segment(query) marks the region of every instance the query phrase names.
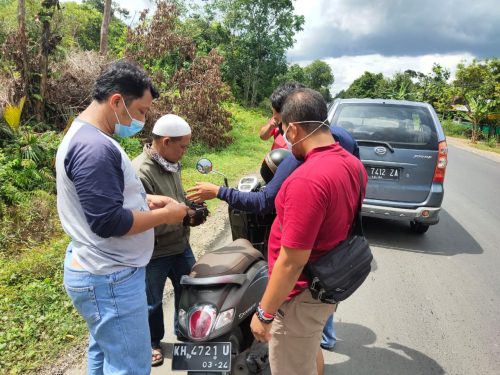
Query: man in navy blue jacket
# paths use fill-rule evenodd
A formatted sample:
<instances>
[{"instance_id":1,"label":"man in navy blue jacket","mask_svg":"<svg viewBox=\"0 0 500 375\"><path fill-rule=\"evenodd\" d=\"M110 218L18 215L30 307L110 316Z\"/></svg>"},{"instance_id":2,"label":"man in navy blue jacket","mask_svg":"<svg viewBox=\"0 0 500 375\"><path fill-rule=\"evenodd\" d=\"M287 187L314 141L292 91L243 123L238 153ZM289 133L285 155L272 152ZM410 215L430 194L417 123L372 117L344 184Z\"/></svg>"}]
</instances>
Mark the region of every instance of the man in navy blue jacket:
<instances>
[{"instance_id":1,"label":"man in navy blue jacket","mask_svg":"<svg viewBox=\"0 0 500 375\"><path fill-rule=\"evenodd\" d=\"M288 176L298 167L303 163L297 159L292 155L288 155L279 165L272 179L263 190L256 192L242 192L232 188L222 186L218 186L207 182L198 182L196 186L187 190L190 194L186 198L192 201L201 202L216 198L226 201L232 207L244 211L252 212L258 214L263 214L271 212L274 208L274 200L281 186ZM296 82L290 82L282 85L276 89L270 97L272 106L278 116L285 101L287 96L293 91L298 88L302 88L305 86ZM359 158L359 149L355 140L349 132L342 128L337 126L330 126L331 133L335 139L343 148ZM333 314L328 320L323 331L321 347L326 350L333 350L336 342L336 337L333 325Z\"/></svg>"},{"instance_id":2,"label":"man in navy blue jacket","mask_svg":"<svg viewBox=\"0 0 500 375\"><path fill-rule=\"evenodd\" d=\"M199 201L199 202L215 198L218 198L227 202L230 206L243 211L247 211L260 214L264 214L274 210L274 200L282 184L285 180L302 162L297 160L293 155L288 155L280 164L277 169L273 178L262 191L256 192L242 192L235 189L204 182L197 183L195 188L188 189L189 192L195 192L188 196L188 199ZM344 149L350 152L355 156L359 158L359 149L356 142L350 134L343 128L336 126L330 126L331 133Z\"/></svg>"}]
</instances>

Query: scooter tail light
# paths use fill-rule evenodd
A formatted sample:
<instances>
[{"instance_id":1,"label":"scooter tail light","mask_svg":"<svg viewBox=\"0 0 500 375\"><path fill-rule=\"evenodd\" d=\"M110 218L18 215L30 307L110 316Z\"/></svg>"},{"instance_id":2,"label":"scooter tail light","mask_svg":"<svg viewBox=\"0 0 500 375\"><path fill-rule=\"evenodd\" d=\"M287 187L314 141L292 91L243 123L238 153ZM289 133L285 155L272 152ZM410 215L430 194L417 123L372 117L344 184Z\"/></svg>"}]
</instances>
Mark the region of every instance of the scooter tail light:
<instances>
[{"instance_id":1,"label":"scooter tail light","mask_svg":"<svg viewBox=\"0 0 500 375\"><path fill-rule=\"evenodd\" d=\"M193 308L189 316L189 335L192 339L197 340L203 340L207 338L210 334L216 318L217 316L217 311L213 306L209 305L200 305Z\"/></svg>"},{"instance_id":2,"label":"scooter tail light","mask_svg":"<svg viewBox=\"0 0 500 375\"><path fill-rule=\"evenodd\" d=\"M232 323L234 319L235 312L235 308L231 308L220 313L218 317L217 318L214 328L215 330L220 329Z\"/></svg>"},{"instance_id":3,"label":"scooter tail light","mask_svg":"<svg viewBox=\"0 0 500 375\"><path fill-rule=\"evenodd\" d=\"M447 161L448 150L446 141L443 141L439 143L438 150L438 156L435 169L433 178L433 182L442 183L444 182L445 173L448 160Z\"/></svg>"},{"instance_id":4,"label":"scooter tail light","mask_svg":"<svg viewBox=\"0 0 500 375\"><path fill-rule=\"evenodd\" d=\"M183 331L187 331L187 313L184 309L180 308L178 314L178 320L180 327L181 327L185 330Z\"/></svg>"}]
</instances>

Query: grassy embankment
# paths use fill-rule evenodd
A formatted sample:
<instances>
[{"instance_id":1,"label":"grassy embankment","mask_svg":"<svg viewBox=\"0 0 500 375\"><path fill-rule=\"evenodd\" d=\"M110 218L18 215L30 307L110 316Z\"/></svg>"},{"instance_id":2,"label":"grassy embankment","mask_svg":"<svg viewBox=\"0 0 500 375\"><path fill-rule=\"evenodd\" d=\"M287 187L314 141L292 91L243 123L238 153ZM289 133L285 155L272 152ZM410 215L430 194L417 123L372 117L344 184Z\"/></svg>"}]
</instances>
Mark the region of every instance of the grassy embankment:
<instances>
[{"instance_id":1,"label":"grassy embankment","mask_svg":"<svg viewBox=\"0 0 500 375\"><path fill-rule=\"evenodd\" d=\"M0 374L24 374L35 373L37 369L61 356L69 347L81 345L86 335L86 331L83 321L75 311L62 286L63 256L69 239L62 233L46 243L38 243L21 250L17 256L2 256L0 251ZM265 154L270 148L270 143L261 141L258 136L258 131L266 119L262 114L244 109L235 105L229 105L228 109L233 113L233 131L234 143L221 151L210 151L196 145L191 148L183 161L183 178L185 188L193 186L196 181L210 181L222 185L222 177L215 175L201 175L194 168L199 157L208 157L213 163L215 169L226 174L231 184L235 184L238 178L245 173L256 171ZM208 208L213 209L218 201L211 201Z\"/></svg>"},{"instance_id":2,"label":"grassy embankment","mask_svg":"<svg viewBox=\"0 0 500 375\"><path fill-rule=\"evenodd\" d=\"M449 120L444 120L446 121L442 121L442 125L446 135L447 136L453 137L470 140L470 126L462 124L455 123ZM488 140L480 140L474 144L469 142L468 144L473 147L484 151L488 151L498 153L500 153L500 145L496 138L492 137Z\"/></svg>"}]
</instances>

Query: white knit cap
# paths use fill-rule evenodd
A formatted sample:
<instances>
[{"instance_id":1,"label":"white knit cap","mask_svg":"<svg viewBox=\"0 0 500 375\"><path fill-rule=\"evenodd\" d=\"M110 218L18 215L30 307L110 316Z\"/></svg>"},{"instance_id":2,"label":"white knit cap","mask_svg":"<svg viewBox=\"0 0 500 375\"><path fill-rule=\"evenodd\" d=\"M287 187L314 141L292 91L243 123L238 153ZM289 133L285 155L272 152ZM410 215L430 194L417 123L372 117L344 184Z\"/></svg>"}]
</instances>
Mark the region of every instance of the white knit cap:
<instances>
[{"instance_id":1,"label":"white knit cap","mask_svg":"<svg viewBox=\"0 0 500 375\"><path fill-rule=\"evenodd\" d=\"M158 119L155 124L152 131L153 134L160 136L179 137L191 134L191 129L188 123L182 118L176 115L172 114L167 114Z\"/></svg>"}]
</instances>

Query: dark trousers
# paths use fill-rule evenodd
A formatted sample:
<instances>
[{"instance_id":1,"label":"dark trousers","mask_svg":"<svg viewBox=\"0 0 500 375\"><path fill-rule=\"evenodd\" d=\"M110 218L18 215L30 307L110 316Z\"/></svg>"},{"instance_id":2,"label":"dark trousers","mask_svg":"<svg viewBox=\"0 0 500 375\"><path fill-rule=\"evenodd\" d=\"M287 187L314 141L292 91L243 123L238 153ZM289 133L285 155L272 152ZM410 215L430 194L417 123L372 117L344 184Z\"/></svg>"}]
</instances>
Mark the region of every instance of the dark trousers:
<instances>
[{"instance_id":1,"label":"dark trousers","mask_svg":"<svg viewBox=\"0 0 500 375\"><path fill-rule=\"evenodd\" d=\"M149 324L152 348L156 348L160 347L160 342L163 338L165 333L164 319L162 306L164 286L168 277L171 280L174 291L174 304L175 308L174 323L174 331L177 336L178 332L178 323L177 319L181 290L180 280L182 276L190 273L191 269L195 262L195 259L191 247L188 245L182 254L168 256L152 259L146 268L146 289L149 317Z\"/></svg>"}]
</instances>

